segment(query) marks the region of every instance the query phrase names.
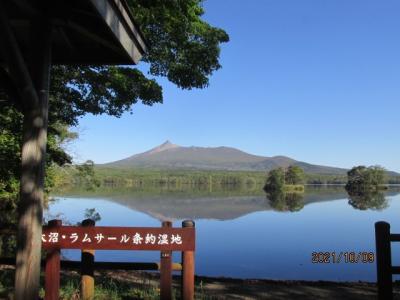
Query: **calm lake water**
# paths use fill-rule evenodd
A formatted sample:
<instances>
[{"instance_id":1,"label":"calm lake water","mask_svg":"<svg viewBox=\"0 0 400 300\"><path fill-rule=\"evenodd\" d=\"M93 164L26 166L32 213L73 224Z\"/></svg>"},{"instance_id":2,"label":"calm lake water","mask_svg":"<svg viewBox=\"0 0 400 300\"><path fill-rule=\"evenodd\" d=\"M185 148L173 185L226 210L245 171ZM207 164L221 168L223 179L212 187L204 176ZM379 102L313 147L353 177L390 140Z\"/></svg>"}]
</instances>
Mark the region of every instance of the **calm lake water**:
<instances>
[{"instance_id":1,"label":"calm lake water","mask_svg":"<svg viewBox=\"0 0 400 300\"><path fill-rule=\"evenodd\" d=\"M56 196L46 215L48 219L62 213L61 217L74 225L83 219L86 209L93 208L102 216L97 225L110 226L160 226L160 220L173 220L173 226L180 227L183 219L194 219L196 223L196 274L200 275L251 278L284 279L289 280L376 281L376 263L346 263L343 255L340 263L312 263L312 252L335 252L337 256L345 252L375 252L374 223L380 220L390 222L392 232L400 233L400 188L392 188L383 195L366 199L350 198L342 187L307 187L305 194L299 197L287 196L268 199L263 191L172 191L164 190L142 191L127 190L111 191L93 194L86 193L72 196ZM103 261L138 261L147 262L159 261L159 253L147 251L96 251L96 259ZM400 245L393 245L393 264L400 265ZM64 250L63 255L69 259L80 259L80 252L73 250ZM174 252L174 261L179 262L180 254Z\"/></svg>"}]
</instances>

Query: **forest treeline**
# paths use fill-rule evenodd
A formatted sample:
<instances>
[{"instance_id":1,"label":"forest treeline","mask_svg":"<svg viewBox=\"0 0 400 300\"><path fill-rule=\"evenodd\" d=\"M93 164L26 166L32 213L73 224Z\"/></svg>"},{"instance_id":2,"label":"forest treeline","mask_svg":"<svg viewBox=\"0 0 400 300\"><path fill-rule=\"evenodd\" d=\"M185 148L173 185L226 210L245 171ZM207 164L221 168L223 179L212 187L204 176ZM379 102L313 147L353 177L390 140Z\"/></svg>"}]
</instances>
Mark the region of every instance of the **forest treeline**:
<instances>
[{"instance_id":1,"label":"forest treeline","mask_svg":"<svg viewBox=\"0 0 400 300\"><path fill-rule=\"evenodd\" d=\"M62 190L80 186L89 189L94 189L98 187L129 187L152 186L170 186L174 187L187 186L232 186L241 187L264 186L266 182L266 172L242 171L217 171L195 170L162 170L110 168L94 166L92 161L79 166L66 166L55 171L54 178L55 187ZM347 175L338 176L334 175L304 174L304 184L347 184ZM394 184L400 184L400 177L388 177L387 183Z\"/></svg>"}]
</instances>

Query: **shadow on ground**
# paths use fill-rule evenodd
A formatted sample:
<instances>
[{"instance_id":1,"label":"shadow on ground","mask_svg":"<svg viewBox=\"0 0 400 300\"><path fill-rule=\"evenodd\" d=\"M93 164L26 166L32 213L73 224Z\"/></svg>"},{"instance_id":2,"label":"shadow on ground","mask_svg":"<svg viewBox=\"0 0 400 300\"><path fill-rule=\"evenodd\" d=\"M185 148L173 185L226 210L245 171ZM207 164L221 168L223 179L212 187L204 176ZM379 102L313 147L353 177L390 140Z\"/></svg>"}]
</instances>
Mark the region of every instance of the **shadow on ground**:
<instances>
[{"instance_id":1,"label":"shadow on ground","mask_svg":"<svg viewBox=\"0 0 400 300\"><path fill-rule=\"evenodd\" d=\"M354 283L350 282L298 281L249 280L225 278L196 277L196 299L277 299L314 299L339 300L377 299L377 288L375 283L358 282ZM121 271L95 272L96 299L118 299L122 300L135 299L159 299L159 274L155 272ZM79 299L80 274L76 271L62 271L61 284L62 290L61 299ZM10 268L0 267L0 299L12 299L14 269ZM180 276L174 275L173 285L174 289L173 298L180 299ZM400 282L395 282L394 287L394 299L400 299Z\"/></svg>"}]
</instances>

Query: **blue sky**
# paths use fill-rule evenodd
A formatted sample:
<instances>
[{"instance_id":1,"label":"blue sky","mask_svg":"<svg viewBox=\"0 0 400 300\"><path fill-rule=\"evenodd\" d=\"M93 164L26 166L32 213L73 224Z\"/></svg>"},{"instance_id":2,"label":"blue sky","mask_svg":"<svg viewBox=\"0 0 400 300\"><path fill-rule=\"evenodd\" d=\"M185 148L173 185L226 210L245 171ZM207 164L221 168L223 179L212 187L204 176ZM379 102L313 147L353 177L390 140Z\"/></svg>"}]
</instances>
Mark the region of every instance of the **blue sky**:
<instances>
[{"instance_id":1,"label":"blue sky","mask_svg":"<svg viewBox=\"0 0 400 300\"><path fill-rule=\"evenodd\" d=\"M147 150L167 140L183 146L232 146L253 154L269 156L284 155L306 162L347 168L360 164L369 165L378 164L395 171L400 171L400 125L399 121L400 105L400 1L338 0L210 1L204 3L206 13L204 18L213 25L224 29L229 33L231 41L222 46L221 57L222 68L211 77L210 86L203 90L182 91L163 79L159 80L164 90L164 104L148 107L140 104L134 107L133 114L126 113L120 118L87 115L81 119L78 131L81 137L69 147L78 163L90 158L97 163L113 161ZM146 65L139 65L141 69L146 70Z\"/></svg>"}]
</instances>

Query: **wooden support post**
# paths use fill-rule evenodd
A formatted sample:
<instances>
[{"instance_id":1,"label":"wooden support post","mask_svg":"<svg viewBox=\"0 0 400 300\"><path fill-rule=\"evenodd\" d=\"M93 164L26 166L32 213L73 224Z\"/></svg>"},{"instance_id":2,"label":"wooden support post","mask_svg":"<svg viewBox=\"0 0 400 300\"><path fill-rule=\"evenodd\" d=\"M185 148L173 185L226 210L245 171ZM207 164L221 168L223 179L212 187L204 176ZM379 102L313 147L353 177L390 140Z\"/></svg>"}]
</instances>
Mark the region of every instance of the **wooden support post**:
<instances>
[{"instance_id":1,"label":"wooden support post","mask_svg":"<svg viewBox=\"0 0 400 300\"><path fill-rule=\"evenodd\" d=\"M47 251L45 269L45 300L59 300L60 275L60 249L52 249ZM47 223L50 228L54 228L62 226L62 220L52 220Z\"/></svg>"},{"instance_id":2,"label":"wooden support post","mask_svg":"<svg viewBox=\"0 0 400 300\"><path fill-rule=\"evenodd\" d=\"M378 300L393 300L392 285L391 258L391 251L390 228L390 224L382 221L375 223L376 250L377 272L378 296Z\"/></svg>"},{"instance_id":3,"label":"wooden support post","mask_svg":"<svg viewBox=\"0 0 400 300\"><path fill-rule=\"evenodd\" d=\"M52 28L45 15L40 18L32 21L30 37L31 41L31 56L28 60L29 64L30 76L26 74L20 77L14 77L14 81L31 77L36 92L31 91L31 86L26 86L28 90L20 92L24 108L23 135L21 154L21 176L19 210L17 245L17 260L15 276L15 300L38 299L41 252L42 220L43 213L44 187L47 135L49 89L51 60L51 36ZM23 68L14 74L25 73L28 68L21 66ZM8 60L8 64L11 72L12 61Z\"/></svg>"},{"instance_id":4,"label":"wooden support post","mask_svg":"<svg viewBox=\"0 0 400 300\"><path fill-rule=\"evenodd\" d=\"M160 270L160 299L167 300L173 299L172 298L172 251L161 251ZM172 223L168 221L165 221L161 223L163 228L168 228L172 227Z\"/></svg>"},{"instance_id":5,"label":"wooden support post","mask_svg":"<svg viewBox=\"0 0 400 300\"><path fill-rule=\"evenodd\" d=\"M94 296L94 256L95 250L82 249L81 256L81 300L93 300ZM91 219L86 219L82 222L82 226L86 227L95 226L95 222Z\"/></svg>"},{"instance_id":6,"label":"wooden support post","mask_svg":"<svg viewBox=\"0 0 400 300\"><path fill-rule=\"evenodd\" d=\"M182 273L181 298L184 300L194 300L194 273L195 275L194 251L183 251L182 254ZM195 227L194 221L190 220L186 220L181 223L183 228L191 227Z\"/></svg>"},{"instance_id":7,"label":"wooden support post","mask_svg":"<svg viewBox=\"0 0 400 300\"><path fill-rule=\"evenodd\" d=\"M22 149L21 154L21 163L22 167L21 174L18 231L17 242L15 282L15 300L38 299L39 287L41 246L44 176L47 133L48 94L49 88L51 57L51 33L52 29L46 15L32 19L31 30L29 37L32 42L30 49L30 57L23 57L22 53L10 25L7 14L2 2L0 0L0 43L6 46L3 53L9 71L22 103L24 117ZM29 68L27 62L31 63Z\"/></svg>"}]
</instances>

